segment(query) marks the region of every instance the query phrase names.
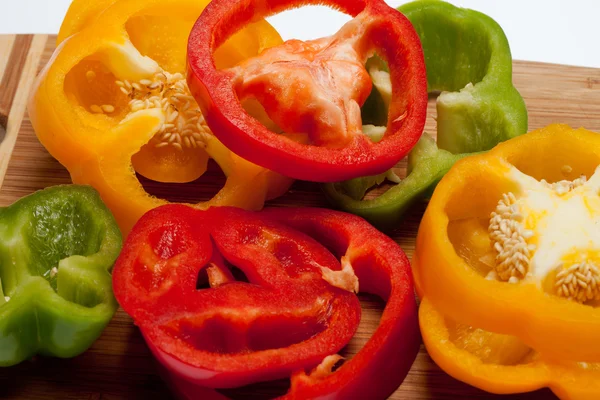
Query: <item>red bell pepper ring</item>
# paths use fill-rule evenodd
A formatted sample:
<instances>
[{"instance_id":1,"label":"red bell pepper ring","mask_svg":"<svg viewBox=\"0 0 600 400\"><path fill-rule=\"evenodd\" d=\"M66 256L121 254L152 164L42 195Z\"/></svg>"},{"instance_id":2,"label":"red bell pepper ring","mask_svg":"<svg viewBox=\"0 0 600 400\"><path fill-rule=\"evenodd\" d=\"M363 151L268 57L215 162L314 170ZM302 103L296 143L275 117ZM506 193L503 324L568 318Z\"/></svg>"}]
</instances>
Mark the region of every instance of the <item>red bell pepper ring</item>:
<instances>
[{"instance_id":1,"label":"red bell pepper ring","mask_svg":"<svg viewBox=\"0 0 600 400\"><path fill-rule=\"evenodd\" d=\"M420 342L412 278L408 260L398 245L357 216L323 209L277 209L257 213L234 208L213 208L203 211L180 205L168 205L152 210L141 219L130 234L113 270L113 288L118 301L139 327L152 352L170 377L179 394L187 398L224 398L212 389L237 387L257 382L291 377L291 388L283 398L314 398L324 396L335 398L386 398L401 384L417 354ZM354 335L360 319L360 305L354 293L357 277L362 291L378 295L387 301L379 327L360 352L332 373L330 368L340 359L336 355ZM243 271L249 282L236 281L233 265Z\"/></svg>"},{"instance_id":2,"label":"red bell pepper ring","mask_svg":"<svg viewBox=\"0 0 600 400\"><path fill-rule=\"evenodd\" d=\"M308 181L332 182L382 173L395 165L417 142L424 128L427 104L427 85L423 53L419 38L410 22L401 13L385 4L383 0L350 1L346 0L213 0L205 9L192 30L188 44L188 81L191 92L196 99L210 128L229 149L249 161L291 177ZM235 32L252 21L292 8L309 4L328 5L355 17L334 36L305 42L295 40L267 50L237 66L226 70L217 70L213 57L214 50ZM387 130L382 141L375 143L362 133L360 108L371 91L372 83L363 65L375 52L386 60L390 68L393 92L389 109ZM255 97L277 125L289 134L307 134L309 143L272 132L245 111L240 100Z\"/></svg>"}]
</instances>

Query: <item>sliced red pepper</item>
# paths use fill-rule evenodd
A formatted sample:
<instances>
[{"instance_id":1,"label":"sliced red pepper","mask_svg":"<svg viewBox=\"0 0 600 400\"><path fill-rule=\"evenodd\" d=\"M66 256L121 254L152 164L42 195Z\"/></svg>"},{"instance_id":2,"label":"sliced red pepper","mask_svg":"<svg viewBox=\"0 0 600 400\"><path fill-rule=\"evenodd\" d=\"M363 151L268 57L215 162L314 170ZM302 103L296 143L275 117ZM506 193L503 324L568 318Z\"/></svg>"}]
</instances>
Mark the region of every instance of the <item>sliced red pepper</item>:
<instances>
[{"instance_id":1,"label":"sliced red pepper","mask_svg":"<svg viewBox=\"0 0 600 400\"><path fill-rule=\"evenodd\" d=\"M228 148L245 159L288 176L309 181L330 182L383 173L395 165L416 144L424 128L427 103L427 85L424 60L420 40L410 22L398 11L386 5L383 0L350 1L346 0L305 1L295 0L213 0L206 8L194 26L188 42L188 81L190 89L200 106L210 128ZM236 31L254 20L305 4L325 4L355 17L334 36L306 42L294 40L272 48L230 69L217 70L213 56L214 50ZM380 142L374 143L362 131L360 108L370 93L372 84L364 66L367 60L375 52L384 58L390 67L393 90L386 133ZM240 101L255 97L264 107L268 115L287 133L308 135L300 140L270 131L244 110Z\"/></svg>"},{"instance_id":2,"label":"sliced red pepper","mask_svg":"<svg viewBox=\"0 0 600 400\"><path fill-rule=\"evenodd\" d=\"M291 388L284 398L314 398L322 396L384 398L390 395L402 382L416 356L420 343L412 279L408 260L398 245L359 217L323 209L278 209L257 213L234 208L213 208L203 211L180 205L169 205L152 210L134 227L114 268L113 283L115 294L120 304L134 319L150 348L170 377L179 394L191 399L223 396L207 388L231 388L257 382L291 377ZM362 291L375 294L387 301L378 329L360 352L332 373L331 368L340 359L336 355L354 335L360 319L360 305L353 291L358 290L356 277ZM248 282L236 280L237 268L244 272Z\"/></svg>"}]
</instances>

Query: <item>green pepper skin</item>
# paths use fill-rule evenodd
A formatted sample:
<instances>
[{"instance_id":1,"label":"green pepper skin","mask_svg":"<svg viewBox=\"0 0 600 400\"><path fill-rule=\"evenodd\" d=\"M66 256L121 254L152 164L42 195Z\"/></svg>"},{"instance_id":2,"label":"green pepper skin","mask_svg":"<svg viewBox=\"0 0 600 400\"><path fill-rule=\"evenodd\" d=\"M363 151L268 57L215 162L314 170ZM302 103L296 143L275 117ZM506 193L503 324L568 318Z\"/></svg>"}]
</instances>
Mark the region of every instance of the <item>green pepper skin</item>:
<instances>
[{"instance_id":1,"label":"green pepper skin","mask_svg":"<svg viewBox=\"0 0 600 400\"><path fill-rule=\"evenodd\" d=\"M49 355L65 358L75 356L85 351L99 336L112 317L118 307L112 291L111 270L122 246L122 237L115 220L94 189L88 186L66 185L52 187L27 196L8 207L0 209L0 366L14 365L37 354Z\"/></svg>"},{"instance_id":2,"label":"green pepper skin","mask_svg":"<svg viewBox=\"0 0 600 400\"><path fill-rule=\"evenodd\" d=\"M327 198L343 210L362 217L378 228L384 230L388 230L396 226L400 218L415 202L428 195L455 162L470 154L453 154L447 151L438 149L434 139L424 134L409 156L409 169L410 173L395 186L376 198L369 200L362 200L367 189L375 184L377 177L358 178L354 180L340 183L321 185ZM350 187L344 188L344 184ZM346 193L351 193L352 197Z\"/></svg>"},{"instance_id":3,"label":"green pepper skin","mask_svg":"<svg viewBox=\"0 0 600 400\"><path fill-rule=\"evenodd\" d=\"M429 92L441 92L437 100L437 145L425 134L409 155L408 176L376 199L362 200L367 189L381 182L381 176L359 178L340 183L322 185L322 189L330 202L342 210L362 216L381 229L388 229L396 225L410 206L431 193L437 183L457 160L473 153L489 150L497 144L526 132L528 128L527 110L523 99L512 83L512 60L508 42L501 27L491 18L476 11L459 8L440 0L422 0L405 4L398 8L413 24L422 42L426 65ZM391 88L374 81L375 89L362 110L363 120L373 124L381 124L385 101ZM373 58L367 66L377 66L379 59ZM386 68L379 66L380 71Z\"/></svg>"},{"instance_id":4,"label":"green pepper skin","mask_svg":"<svg viewBox=\"0 0 600 400\"><path fill-rule=\"evenodd\" d=\"M442 91L437 101L438 146L453 153L469 153L488 150L497 144L526 132L528 127L526 106L521 96L512 83L512 59L507 39L501 27L491 18L479 12L456 7L443 1L424 0L408 3L398 8L413 24L422 42L425 57L429 92ZM474 86L465 88L470 82Z\"/></svg>"}]
</instances>

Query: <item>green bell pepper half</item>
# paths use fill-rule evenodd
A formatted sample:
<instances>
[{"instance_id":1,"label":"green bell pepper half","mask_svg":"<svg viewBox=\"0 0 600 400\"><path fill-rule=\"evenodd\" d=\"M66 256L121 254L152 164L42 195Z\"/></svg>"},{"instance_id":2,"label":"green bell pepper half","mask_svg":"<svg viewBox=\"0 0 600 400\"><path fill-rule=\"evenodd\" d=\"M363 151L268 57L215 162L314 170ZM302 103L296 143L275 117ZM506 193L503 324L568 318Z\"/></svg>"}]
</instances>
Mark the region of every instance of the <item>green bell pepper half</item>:
<instances>
[{"instance_id":1,"label":"green bell pepper half","mask_svg":"<svg viewBox=\"0 0 600 400\"><path fill-rule=\"evenodd\" d=\"M85 351L99 336L112 317L118 306L113 295L110 271L121 249L122 237L115 220L94 189L88 186L65 185L52 187L25 197L11 205L0 209L0 366L12 366L36 354L63 357L72 357Z\"/></svg>"},{"instance_id":2,"label":"green bell pepper half","mask_svg":"<svg viewBox=\"0 0 600 400\"><path fill-rule=\"evenodd\" d=\"M409 155L409 166L406 178L396 180L392 174L358 178L340 183L323 184L322 188L329 201L340 209L362 216L381 229L388 229L396 225L410 205L431 193L440 179L457 160L471 154L488 150L497 144L526 132L528 127L527 110L523 99L512 83L512 59L507 39L501 27L491 18L477 11L460 8L439 0L423 0L405 4L398 8L413 24L422 42L427 71L429 93L441 92L437 99L437 145L425 134ZM387 124L387 107L391 86L385 64L377 57L373 57L366 65L373 79L374 89L362 109L363 123L370 124L365 131L377 131L373 126ZM368 189L381 183L386 177L393 182L400 182L375 199L363 200L365 194Z\"/></svg>"}]
</instances>

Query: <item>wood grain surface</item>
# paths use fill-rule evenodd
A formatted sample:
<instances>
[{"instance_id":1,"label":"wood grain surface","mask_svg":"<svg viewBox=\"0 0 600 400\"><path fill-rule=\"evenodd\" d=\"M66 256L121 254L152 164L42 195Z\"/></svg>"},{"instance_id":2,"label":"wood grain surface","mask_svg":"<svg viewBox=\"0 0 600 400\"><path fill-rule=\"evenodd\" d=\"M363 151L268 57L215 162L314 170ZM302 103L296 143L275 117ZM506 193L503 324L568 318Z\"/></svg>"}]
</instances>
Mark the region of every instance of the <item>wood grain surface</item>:
<instances>
[{"instance_id":1,"label":"wood grain surface","mask_svg":"<svg viewBox=\"0 0 600 400\"><path fill-rule=\"evenodd\" d=\"M72 359L58 359L38 357L17 366L0 370L0 398L17 399L168 399L172 396L159 376L154 362L139 333L128 316L120 309L97 342L85 353ZM37 36L30 38L27 54L18 57L22 64L20 78L10 80L7 85L15 85L11 109L9 113L7 134L0 146L0 206L5 206L34 191L52 185L70 183L68 172L49 155L38 141L26 114L25 105L35 74L48 60L54 48L55 37ZM581 126L600 132L600 70L516 61L514 71L514 82L527 102L531 130L555 122L563 122L575 127ZM554 398L549 390L510 396L495 396L480 391L453 379L439 369L422 348L406 380L391 399L541 399ZM222 174L215 166L204 177L193 183L182 185L161 185L144 182L147 189L154 194L176 200L200 200L210 198L223 184ZM328 206L315 183L297 182L285 196L270 202L271 206L291 205L312 206ZM376 328L383 305L376 299L363 296L362 301L365 309L358 333L346 350L349 356L356 353ZM416 231L425 205L421 203L411 211L403 224L390 234L411 257L413 251ZM235 398L264 398L276 394L286 383L274 384L259 384L226 393ZM12 36L0 37L0 77L12 67L6 61L16 42L25 40ZM431 133L435 132L435 105L431 99L426 130ZM0 86L0 94L14 89Z\"/></svg>"}]
</instances>

